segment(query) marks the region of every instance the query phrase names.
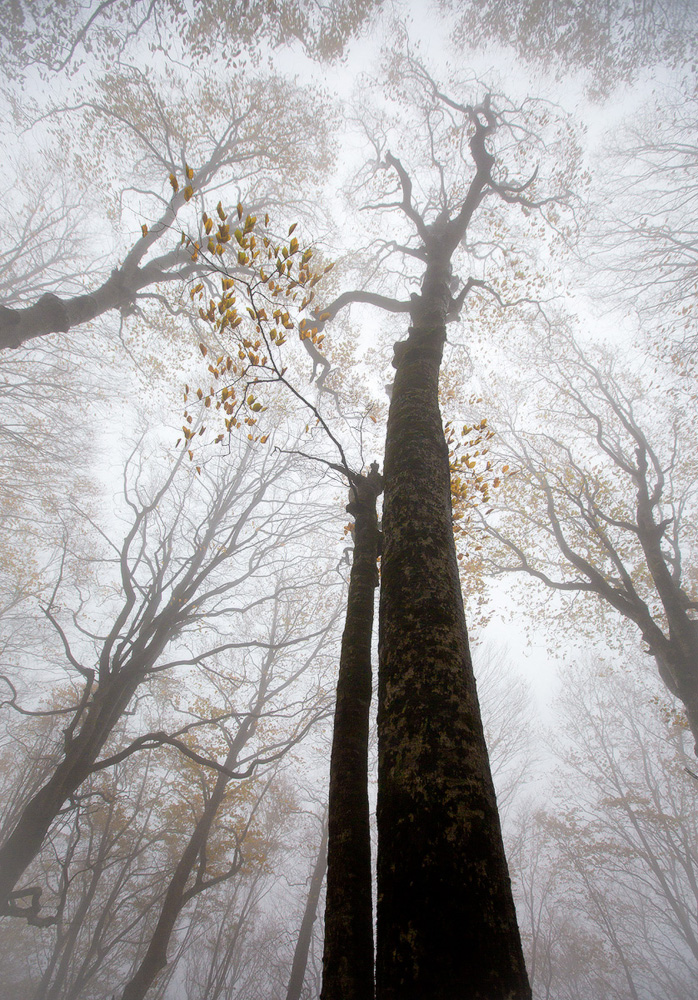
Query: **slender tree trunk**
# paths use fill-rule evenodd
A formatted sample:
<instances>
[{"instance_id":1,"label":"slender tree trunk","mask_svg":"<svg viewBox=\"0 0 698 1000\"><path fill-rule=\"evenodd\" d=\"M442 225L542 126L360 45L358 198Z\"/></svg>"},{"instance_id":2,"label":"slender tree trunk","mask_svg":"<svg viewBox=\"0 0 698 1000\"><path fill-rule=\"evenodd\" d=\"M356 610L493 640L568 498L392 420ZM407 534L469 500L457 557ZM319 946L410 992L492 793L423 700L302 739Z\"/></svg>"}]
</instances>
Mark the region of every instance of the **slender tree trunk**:
<instances>
[{"instance_id":1,"label":"slender tree trunk","mask_svg":"<svg viewBox=\"0 0 698 1000\"><path fill-rule=\"evenodd\" d=\"M97 889L103 870L102 866L98 863L93 870L87 892L83 896L74 915L71 920L68 931L61 943L61 955L55 977L51 980L54 964L49 967L33 1000L57 1000L61 993L67 980L77 940Z\"/></svg>"},{"instance_id":2,"label":"slender tree trunk","mask_svg":"<svg viewBox=\"0 0 698 1000\"><path fill-rule=\"evenodd\" d=\"M122 993L122 1000L142 1000L157 977L167 964L167 952L173 930L183 907L191 896L187 891L187 884L201 852L205 845L215 818L223 800L229 780L228 776L221 773L216 780L212 793L194 829L171 878L162 906L160 914L143 959ZM243 725L226 758L225 765L229 770L234 767L241 747L249 736L249 727Z\"/></svg>"},{"instance_id":3,"label":"slender tree trunk","mask_svg":"<svg viewBox=\"0 0 698 1000\"><path fill-rule=\"evenodd\" d=\"M0 914L10 912L12 908L11 900L15 886L29 865L38 854L48 831L64 804L88 776L105 743L129 702L141 676L130 672L128 676L119 675L104 684L97 693L80 729L71 741L63 758L56 767L52 776L30 800L24 808L14 829L0 849Z\"/></svg>"},{"instance_id":4,"label":"slender tree trunk","mask_svg":"<svg viewBox=\"0 0 698 1000\"><path fill-rule=\"evenodd\" d=\"M321 890L327 867L328 831L327 822L324 821L320 846L311 878L307 899L295 949L286 997L286 1000L299 1000L304 982L313 931Z\"/></svg>"},{"instance_id":5,"label":"slender tree trunk","mask_svg":"<svg viewBox=\"0 0 698 1000\"><path fill-rule=\"evenodd\" d=\"M122 993L122 1000L142 1000L159 974L167 966L167 951L172 933L185 901L187 883L204 843L220 801L215 802L211 799L199 820L170 881L156 926L151 937L145 954L136 971L128 982Z\"/></svg>"},{"instance_id":6,"label":"slender tree trunk","mask_svg":"<svg viewBox=\"0 0 698 1000\"><path fill-rule=\"evenodd\" d=\"M397 345L393 364L397 369L389 416L386 448L379 656L379 707L377 991L378 1000L528 1000L531 995L524 963L469 650L453 533L448 456L438 402L438 379L449 299L450 249L442 253L433 238L421 295L415 296L408 340Z\"/></svg>"},{"instance_id":7,"label":"slender tree trunk","mask_svg":"<svg viewBox=\"0 0 698 1000\"><path fill-rule=\"evenodd\" d=\"M368 476L354 479L349 492L354 495L347 509L355 518L353 563L350 578L345 629L342 641L330 771L328 868L321 1000L371 1000L374 995L374 960L371 863L368 787L368 751L369 713L372 687L371 648L380 535L377 522L376 501L382 489L382 480L374 464Z\"/></svg>"}]
</instances>

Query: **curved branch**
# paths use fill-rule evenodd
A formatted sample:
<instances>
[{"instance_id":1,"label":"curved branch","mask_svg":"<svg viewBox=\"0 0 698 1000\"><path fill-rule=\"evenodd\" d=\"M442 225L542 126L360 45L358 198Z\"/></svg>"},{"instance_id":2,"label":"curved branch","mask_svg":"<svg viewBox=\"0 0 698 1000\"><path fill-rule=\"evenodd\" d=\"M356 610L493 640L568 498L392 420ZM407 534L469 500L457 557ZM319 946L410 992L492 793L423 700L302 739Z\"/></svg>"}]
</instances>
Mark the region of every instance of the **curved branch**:
<instances>
[{"instance_id":1,"label":"curved branch","mask_svg":"<svg viewBox=\"0 0 698 1000\"><path fill-rule=\"evenodd\" d=\"M1 915L19 917L25 919L29 925L36 926L41 928L50 926L56 923L58 919L57 915L42 917L38 915L41 907L40 900L42 889L37 886L15 891L10 894ZM20 907L15 901L29 896L29 905Z\"/></svg>"},{"instance_id":2,"label":"curved branch","mask_svg":"<svg viewBox=\"0 0 698 1000\"><path fill-rule=\"evenodd\" d=\"M33 717L38 717L64 715L76 712L76 706L72 706L60 709L33 710L25 709L16 703L17 691L14 685L6 675L0 675L0 681L4 681L8 686L12 693L12 698L4 701L0 702L0 708L7 706L15 710L22 715Z\"/></svg>"},{"instance_id":3,"label":"curved branch","mask_svg":"<svg viewBox=\"0 0 698 1000\"><path fill-rule=\"evenodd\" d=\"M400 206L407 217L414 223L419 235L426 245L429 239L428 231L425 223L422 217L412 203L412 183L410 178L400 161L388 151L385 158L386 165L396 170L399 178L403 193L403 199Z\"/></svg>"},{"instance_id":4,"label":"curved branch","mask_svg":"<svg viewBox=\"0 0 698 1000\"><path fill-rule=\"evenodd\" d=\"M313 324L319 331L323 328L325 323L335 317L345 307L355 303L361 303L375 306L393 313L409 313L412 306L411 301L403 301L379 294L361 290L354 290L342 293L333 302L316 312Z\"/></svg>"},{"instance_id":5,"label":"curved branch","mask_svg":"<svg viewBox=\"0 0 698 1000\"><path fill-rule=\"evenodd\" d=\"M153 749L165 745L172 746L185 756L199 764L217 771L229 778L237 779L247 777L247 773L241 773L235 772L213 760L205 757L192 750L181 741L163 732L155 732L138 737L128 746L118 753L95 763L90 768L89 773L93 773L107 768L119 763L136 752Z\"/></svg>"}]
</instances>

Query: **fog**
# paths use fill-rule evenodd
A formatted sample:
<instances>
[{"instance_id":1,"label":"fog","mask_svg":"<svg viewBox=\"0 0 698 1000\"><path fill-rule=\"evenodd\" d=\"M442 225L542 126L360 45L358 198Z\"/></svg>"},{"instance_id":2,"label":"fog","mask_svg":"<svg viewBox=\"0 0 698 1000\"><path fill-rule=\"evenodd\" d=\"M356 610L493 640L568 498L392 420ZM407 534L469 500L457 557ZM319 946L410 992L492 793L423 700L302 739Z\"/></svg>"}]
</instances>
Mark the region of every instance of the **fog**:
<instances>
[{"instance_id":1,"label":"fog","mask_svg":"<svg viewBox=\"0 0 698 1000\"><path fill-rule=\"evenodd\" d=\"M697 5L505 0L234 0L0 1L0 110L5 145L0 230L0 1000L681 1000L698 995L698 466Z\"/></svg>"}]
</instances>

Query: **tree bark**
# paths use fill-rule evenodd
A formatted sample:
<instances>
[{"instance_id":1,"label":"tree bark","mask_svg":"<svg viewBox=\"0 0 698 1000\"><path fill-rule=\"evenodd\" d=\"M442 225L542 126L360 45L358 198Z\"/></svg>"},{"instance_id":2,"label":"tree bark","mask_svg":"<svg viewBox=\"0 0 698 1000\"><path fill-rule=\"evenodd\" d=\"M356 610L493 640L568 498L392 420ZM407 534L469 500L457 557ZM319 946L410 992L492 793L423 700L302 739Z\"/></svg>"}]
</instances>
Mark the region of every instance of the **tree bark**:
<instances>
[{"instance_id":1,"label":"tree bark","mask_svg":"<svg viewBox=\"0 0 698 1000\"><path fill-rule=\"evenodd\" d=\"M321 841L311 880L303 916L296 944L288 986L286 1000L300 1000L301 993L304 982L314 923L317 915L317 909L321 890L327 867L328 828L326 821L323 825Z\"/></svg>"},{"instance_id":2,"label":"tree bark","mask_svg":"<svg viewBox=\"0 0 698 1000\"><path fill-rule=\"evenodd\" d=\"M528 1000L531 994L524 963L469 650L452 525L449 465L438 400L439 367L446 335L452 248L435 233L428 242L429 257L421 294L413 298L412 321L407 341L395 345L396 372L387 430L379 650L379 705L377 989L378 1000Z\"/></svg>"},{"instance_id":3,"label":"tree bark","mask_svg":"<svg viewBox=\"0 0 698 1000\"><path fill-rule=\"evenodd\" d=\"M380 536L376 510L377 497L382 490L382 480L374 464L368 476L353 477L350 492L352 499L346 510L355 517L353 562L350 577L345 628L342 640L330 772L328 874L321 1000L371 1000L374 995L374 962L371 859L368 790L368 753L369 715L372 687L371 648Z\"/></svg>"}]
</instances>

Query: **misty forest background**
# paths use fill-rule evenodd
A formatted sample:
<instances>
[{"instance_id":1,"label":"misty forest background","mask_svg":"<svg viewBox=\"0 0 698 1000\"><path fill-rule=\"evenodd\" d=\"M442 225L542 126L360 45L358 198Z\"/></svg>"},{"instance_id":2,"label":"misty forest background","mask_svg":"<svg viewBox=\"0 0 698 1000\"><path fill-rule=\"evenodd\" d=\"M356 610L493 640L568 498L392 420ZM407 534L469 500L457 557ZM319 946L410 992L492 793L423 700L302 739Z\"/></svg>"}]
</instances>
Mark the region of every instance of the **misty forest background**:
<instances>
[{"instance_id":1,"label":"misty forest background","mask_svg":"<svg viewBox=\"0 0 698 1000\"><path fill-rule=\"evenodd\" d=\"M182 1000L318 998L321 990L328 767L353 530L345 470L382 466L394 343L404 338L410 297L420 289L420 238L464 197L474 172L471 141L498 116L486 141L494 178L457 249L440 391L452 472L453 525L484 724L529 977L536 1000L684 1000L698 995L698 417L698 4L543 0L357 0L252 2L1 0L3 172L0 200L0 843L95 719L94 751L48 824L0 920L0 999L39 1000L141 996ZM371 723L370 796L375 801L375 727ZM140 994L133 985L152 958L154 973ZM108 720L94 708L111 689Z\"/></svg>"}]
</instances>

